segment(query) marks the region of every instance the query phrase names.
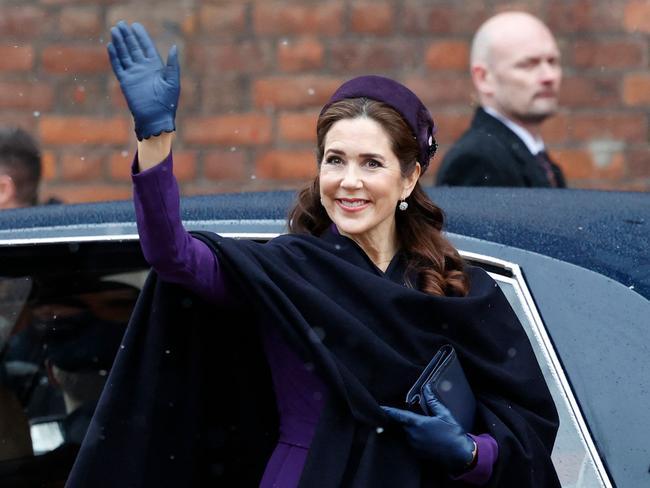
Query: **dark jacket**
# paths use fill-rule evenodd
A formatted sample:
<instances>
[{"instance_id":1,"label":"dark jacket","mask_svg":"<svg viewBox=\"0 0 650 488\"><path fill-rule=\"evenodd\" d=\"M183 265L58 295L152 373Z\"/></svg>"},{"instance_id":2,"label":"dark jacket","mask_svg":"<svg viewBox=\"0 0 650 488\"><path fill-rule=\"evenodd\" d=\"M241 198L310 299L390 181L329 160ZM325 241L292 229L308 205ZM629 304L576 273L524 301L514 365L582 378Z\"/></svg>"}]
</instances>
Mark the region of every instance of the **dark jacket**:
<instances>
[{"instance_id":1,"label":"dark jacket","mask_svg":"<svg viewBox=\"0 0 650 488\"><path fill-rule=\"evenodd\" d=\"M560 486L550 458L558 423L556 411L526 334L496 283L480 268L468 268L472 289L467 297L435 297L403 285L404 268L397 260L382 274L353 240L331 233L321 238L306 236L281 236L264 245L201 234L201 238L215 251L248 306L231 312L204 304L181 289L150 277L139 300L68 483L68 488L234 486L255 487L278 432L268 371L264 372L263 356L255 339L255 314L264 316L330 388L299 486L313 488L356 487L451 488L465 486L428 461L420 461L407 446L401 426L390 425L379 404L403 407L407 390L442 343L455 346L478 401L476 432L489 432L499 444L499 455L488 487L518 487L547 488Z\"/></svg>"},{"instance_id":2,"label":"dark jacket","mask_svg":"<svg viewBox=\"0 0 650 488\"><path fill-rule=\"evenodd\" d=\"M446 154L437 175L436 184L454 186L546 187L551 186L543 168L521 139L502 122L485 112L482 108L477 108L471 126L451 148ZM565 179L560 168L554 163L550 163L559 187L566 187Z\"/></svg>"}]
</instances>

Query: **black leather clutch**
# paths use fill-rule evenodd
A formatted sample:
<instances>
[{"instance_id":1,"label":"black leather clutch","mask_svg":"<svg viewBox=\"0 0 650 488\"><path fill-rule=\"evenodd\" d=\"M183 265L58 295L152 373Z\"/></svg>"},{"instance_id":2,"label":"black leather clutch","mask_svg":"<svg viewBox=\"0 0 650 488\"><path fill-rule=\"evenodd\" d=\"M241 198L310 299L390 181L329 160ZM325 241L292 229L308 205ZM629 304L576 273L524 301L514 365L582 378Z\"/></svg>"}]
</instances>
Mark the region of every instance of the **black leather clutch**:
<instances>
[{"instance_id":1,"label":"black leather clutch","mask_svg":"<svg viewBox=\"0 0 650 488\"><path fill-rule=\"evenodd\" d=\"M423 388L426 384L430 384L433 392L442 404L446 406L453 416L467 432L471 432L473 428L476 408L476 401L453 346L446 344L439 349L414 384L407 393L406 402L412 409L418 406L425 414L430 415L422 394Z\"/></svg>"}]
</instances>

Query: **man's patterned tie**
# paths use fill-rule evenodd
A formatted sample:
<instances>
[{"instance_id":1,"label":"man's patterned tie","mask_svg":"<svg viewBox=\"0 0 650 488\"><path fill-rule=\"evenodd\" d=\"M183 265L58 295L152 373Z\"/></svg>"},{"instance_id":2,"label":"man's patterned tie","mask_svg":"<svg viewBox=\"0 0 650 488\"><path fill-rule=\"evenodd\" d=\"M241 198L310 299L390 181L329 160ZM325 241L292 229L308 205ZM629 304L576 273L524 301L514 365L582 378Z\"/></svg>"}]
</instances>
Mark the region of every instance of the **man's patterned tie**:
<instances>
[{"instance_id":1,"label":"man's patterned tie","mask_svg":"<svg viewBox=\"0 0 650 488\"><path fill-rule=\"evenodd\" d=\"M557 187L558 185L557 180L552 168L551 162L546 151L543 150L536 154L536 158L544 171L551 187Z\"/></svg>"}]
</instances>

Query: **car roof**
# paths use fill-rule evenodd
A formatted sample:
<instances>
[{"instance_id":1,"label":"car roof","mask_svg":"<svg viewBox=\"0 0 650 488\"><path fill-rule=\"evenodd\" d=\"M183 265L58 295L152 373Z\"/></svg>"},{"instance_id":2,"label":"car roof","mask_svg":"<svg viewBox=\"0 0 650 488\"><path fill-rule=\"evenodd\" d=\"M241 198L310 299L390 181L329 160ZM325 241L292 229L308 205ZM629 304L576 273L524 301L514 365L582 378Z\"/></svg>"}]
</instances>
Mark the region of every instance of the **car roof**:
<instances>
[{"instance_id":1,"label":"car roof","mask_svg":"<svg viewBox=\"0 0 650 488\"><path fill-rule=\"evenodd\" d=\"M434 201L443 209L447 218L446 231L528 250L578 265L606 275L650 299L650 195L645 193L578 190L496 188L431 187L426 190ZM81 232L118 233L135 233L133 204L129 200L91 204L49 205L0 212L0 239L77 235ZM284 221L295 195L294 191L276 191L185 197L182 204L184 221L196 223L218 221L231 223L234 230L282 231Z\"/></svg>"}]
</instances>

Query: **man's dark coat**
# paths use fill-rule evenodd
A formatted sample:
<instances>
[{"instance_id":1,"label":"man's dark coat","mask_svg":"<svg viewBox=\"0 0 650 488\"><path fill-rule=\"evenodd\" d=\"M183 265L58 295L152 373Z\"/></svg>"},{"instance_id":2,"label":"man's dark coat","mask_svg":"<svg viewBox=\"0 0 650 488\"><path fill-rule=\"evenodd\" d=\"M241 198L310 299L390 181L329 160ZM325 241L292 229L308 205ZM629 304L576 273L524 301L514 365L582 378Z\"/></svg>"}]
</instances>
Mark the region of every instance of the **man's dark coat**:
<instances>
[{"instance_id":1,"label":"man's dark coat","mask_svg":"<svg viewBox=\"0 0 650 488\"><path fill-rule=\"evenodd\" d=\"M436 185L463 186L536 187L551 187L548 177L537 159L529 150L522 140L503 123L480 108L477 108L471 126L450 149L445 156L436 177ZM559 187L566 187L565 179L559 166L551 161L551 167Z\"/></svg>"},{"instance_id":2,"label":"man's dark coat","mask_svg":"<svg viewBox=\"0 0 650 488\"><path fill-rule=\"evenodd\" d=\"M142 292L67 487L151 487L256 486L277 437L277 418L269 373L255 332L258 325L276 326L299 355L313 366L330 389L301 480L301 487L464 487L463 482L451 480L432 460L418 460L407 446L401 426L391 425L379 405L403 407L406 392L439 347L447 342L455 346L478 402L476 433L490 432L501 449L489 487L552 487L560 486L550 458L558 423L557 413L525 333L497 284L482 269L468 268L472 288L467 297L434 297L404 285L403 261L398 256L383 274L354 241L330 232L323 237L284 235L263 245L248 241L236 241L206 234L196 235L213 248L247 307L228 310L208 305L176 286L159 281L153 272Z\"/></svg>"}]
</instances>

